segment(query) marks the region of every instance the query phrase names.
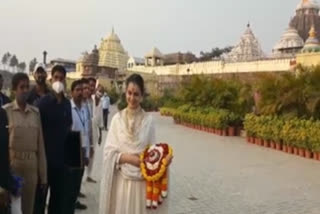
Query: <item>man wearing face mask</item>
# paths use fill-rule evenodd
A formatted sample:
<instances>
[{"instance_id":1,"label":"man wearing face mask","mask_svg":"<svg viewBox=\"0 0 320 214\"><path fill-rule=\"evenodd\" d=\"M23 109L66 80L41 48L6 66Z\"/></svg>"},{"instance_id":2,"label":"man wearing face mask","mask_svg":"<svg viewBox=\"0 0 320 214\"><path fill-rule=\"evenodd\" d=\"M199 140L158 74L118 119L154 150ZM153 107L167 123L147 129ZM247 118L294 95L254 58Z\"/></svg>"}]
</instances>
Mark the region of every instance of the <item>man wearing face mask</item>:
<instances>
[{"instance_id":1,"label":"man wearing face mask","mask_svg":"<svg viewBox=\"0 0 320 214\"><path fill-rule=\"evenodd\" d=\"M50 92L46 83L47 77L47 75L44 64L40 63L38 63L35 68L34 73L34 78L36 82L36 86L31 90L27 101L30 105L32 105L36 106L41 98L48 94Z\"/></svg>"},{"instance_id":2,"label":"man wearing face mask","mask_svg":"<svg viewBox=\"0 0 320 214\"><path fill-rule=\"evenodd\" d=\"M64 156L65 144L68 134L71 129L72 124L71 105L69 100L64 95L65 87L66 71L64 67L60 65L57 65L52 68L51 75L51 85L53 91L41 99L40 100L38 105L40 112L42 123L48 166L48 186L50 190L50 197L49 201L48 214L59 214L64 213L64 196L69 187L65 185L65 172L66 172Z\"/></svg>"},{"instance_id":3,"label":"man wearing face mask","mask_svg":"<svg viewBox=\"0 0 320 214\"><path fill-rule=\"evenodd\" d=\"M4 106L3 107L8 117L10 146L9 148L10 166L13 173L15 175L23 178L22 199L22 212L25 214L33 214L33 208L37 184L39 183L44 186L46 186L47 180L47 171L46 158L43 139L42 127L40 118L40 114L37 108L26 103L29 90L29 77L24 73L16 73L12 79L12 89L15 94L16 99L11 103Z\"/></svg>"}]
</instances>

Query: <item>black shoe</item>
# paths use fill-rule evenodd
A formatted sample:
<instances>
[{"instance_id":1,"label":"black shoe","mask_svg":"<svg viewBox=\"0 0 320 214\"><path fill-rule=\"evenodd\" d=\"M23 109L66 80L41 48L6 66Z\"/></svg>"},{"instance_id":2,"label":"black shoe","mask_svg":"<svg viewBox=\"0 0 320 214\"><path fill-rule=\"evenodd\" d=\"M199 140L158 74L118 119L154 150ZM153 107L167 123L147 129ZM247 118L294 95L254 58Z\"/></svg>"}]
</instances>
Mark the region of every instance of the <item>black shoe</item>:
<instances>
[{"instance_id":1,"label":"black shoe","mask_svg":"<svg viewBox=\"0 0 320 214\"><path fill-rule=\"evenodd\" d=\"M86 198L85 194L84 194L80 192L78 196L80 198Z\"/></svg>"},{"instance_id":2,"label":"black shoe","mask_svg":"<svg viewBox=\"0 0 320 214\"><path fill-rule=\"evenodd\" d=\"M75 205L75 209L82 210L86 210L87 208L87 206L83 204L81 204L78 200Z\"/></svg>"}]
</instances>

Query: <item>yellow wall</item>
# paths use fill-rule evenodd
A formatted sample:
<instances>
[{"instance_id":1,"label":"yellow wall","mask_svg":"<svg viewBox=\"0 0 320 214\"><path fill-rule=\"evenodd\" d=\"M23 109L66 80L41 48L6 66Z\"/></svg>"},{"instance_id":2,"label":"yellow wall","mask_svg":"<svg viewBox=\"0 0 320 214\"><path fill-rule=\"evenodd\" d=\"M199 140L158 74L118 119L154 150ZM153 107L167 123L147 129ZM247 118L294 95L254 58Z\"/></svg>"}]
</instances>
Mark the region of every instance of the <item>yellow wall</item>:
<instances>
[{"instance_id":1,"label":"yellow wall","mask_svg":"<svg viewBox=\"0 0 320 214\"><path fill-rule=\"evenodd\" d=\"M300 64L306 66L315 66L320 64L320 53L301 53L303 54L298 54L296 58L297 62L297 64Z\"/></svg>"},{"instance_id":2,"label":"yellow wall","mask_svg":"<svg viewBox=\"0 0 320 214\"><path fill-rule=\"evenodd\" d=\"M292 59L286 58L288 59L276 59L264 60L248 62L226 63L223 61L215 61L207 62L195 63L180 65L158 66L154 67L136 66L129 68L129 72L138 72L151 74L164 75L181 75L204 74L211 74L234 73L261 72L288 71L291 69L290 62Z\"/></svg>"}]
</instances>

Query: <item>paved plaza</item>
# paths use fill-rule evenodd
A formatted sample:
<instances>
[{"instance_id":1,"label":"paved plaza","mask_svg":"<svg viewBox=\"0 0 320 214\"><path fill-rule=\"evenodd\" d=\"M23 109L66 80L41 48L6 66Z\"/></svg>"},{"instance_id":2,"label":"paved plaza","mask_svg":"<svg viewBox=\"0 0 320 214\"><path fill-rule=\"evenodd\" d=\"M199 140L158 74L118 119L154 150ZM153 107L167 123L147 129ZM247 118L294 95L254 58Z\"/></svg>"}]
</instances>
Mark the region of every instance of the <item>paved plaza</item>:
<instances>
[{"instance_id":1,"label":"paved plaza","mask_svg":"<svg viewBox=\"0 0 320 214\"><path fill-rule=\"evenodd\" d=\"M320 214L320 162L305 159L246 143L244 139L239 137L222 137L195 130L174 124L170 117L161 117L158 113L154 113L158 141L167 142L173 146L175 157L171 168L170 199L170 214ZM77 212L85 214L98 214L98 205L100 184L93 184L84 182L83 191L87 197L84 201L89 207L87 211ZM97 149L95 171L95 179L100 180L102 165L102 146Z\"/></svg>"}]
</instances>

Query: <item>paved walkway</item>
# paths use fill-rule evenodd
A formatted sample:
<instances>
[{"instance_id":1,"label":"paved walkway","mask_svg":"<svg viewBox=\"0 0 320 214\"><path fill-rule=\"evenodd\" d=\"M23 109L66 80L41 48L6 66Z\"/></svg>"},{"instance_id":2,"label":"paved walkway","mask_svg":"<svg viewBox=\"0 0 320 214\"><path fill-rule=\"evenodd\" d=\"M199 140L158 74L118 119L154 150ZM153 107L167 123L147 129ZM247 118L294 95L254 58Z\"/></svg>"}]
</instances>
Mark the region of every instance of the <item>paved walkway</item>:
<instances>
[{"instance_id":1,"label":"paved walkway","mask_svg":"<svg viewBox=\"0 0 320 214\"><path fill-rule=\"evenodd\" d=\"M237 137L222 137L194 130L173 124L171 118L162 117L158 114L154 114L157 127L157 140L167 142L173 146L175 156L171 171L170 196L170 214L320 214L320 162L309 160L268 149L245 143L244 139ZM98 213L99 190L99 184L84 183L83 191L87 196L84 202L89 206L89 210L77 213L92 214ZM96 157L95 178L100 181L101 159L101 153L102 147L100 147Z\"/></svg>"}]
</instances>

